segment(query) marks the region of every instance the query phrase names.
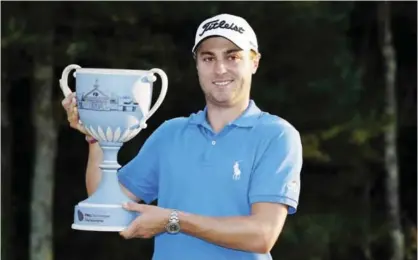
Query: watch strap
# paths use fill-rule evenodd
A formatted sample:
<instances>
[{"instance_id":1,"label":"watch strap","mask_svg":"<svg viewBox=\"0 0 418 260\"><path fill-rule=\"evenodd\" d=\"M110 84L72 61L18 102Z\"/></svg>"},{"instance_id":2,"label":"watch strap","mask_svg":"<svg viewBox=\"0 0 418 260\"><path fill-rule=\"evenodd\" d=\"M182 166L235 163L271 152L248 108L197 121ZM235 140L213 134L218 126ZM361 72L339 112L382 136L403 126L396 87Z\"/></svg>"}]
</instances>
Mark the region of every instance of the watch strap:
<instances>
[{"instance_id":1,"label":"watch strap","mask_svg":"<svg viewBox=\"0 0 418 260\"><path fill-rule=\"evenodd\" d=\"M180 222L178 214L179 213L175 210L173 210L170 214L168 221L168 222L166 225L166 229L167 233L171 234L175 234L179 233L181 228L180 227Z\"/></svg>"},{"instance_id":2,"label":"watch strap","mask_svg":"<svg viewBox=\"0 0 418 260\"><path fill-rule=\"evenodd\" d=\"M170 213L169 222L170 223L178 223L179 221L178 212L175 210L174 210Z\"/></svg>"}]
</instances>

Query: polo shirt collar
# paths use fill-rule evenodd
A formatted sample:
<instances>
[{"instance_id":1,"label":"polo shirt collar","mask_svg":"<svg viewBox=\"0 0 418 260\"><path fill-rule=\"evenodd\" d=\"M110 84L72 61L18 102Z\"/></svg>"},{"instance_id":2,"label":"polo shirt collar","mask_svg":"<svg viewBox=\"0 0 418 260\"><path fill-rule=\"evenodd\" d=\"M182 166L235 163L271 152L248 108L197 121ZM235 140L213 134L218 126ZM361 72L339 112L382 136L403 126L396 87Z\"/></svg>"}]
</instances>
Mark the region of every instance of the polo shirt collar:
<instances>
[{"instance_id":1,"label":"polo shirt collar","mask_svg":"<svg viewBox=\"0 0 418 260\"><path fill-rule=\"evenodd\" d=\"M257 106L253 100L250 100L249 104L246 109L237 119L232 122L231 121L231 125L235 125L239 127L253 127L256 123L262 112ZM204 110L202 110L197 113L192 115L190 121L190 123L200 125L207 126L205 127L209 126L209 124L206 118L207 110L207 106L205 106Z\"/></svg>"}]
</instances>

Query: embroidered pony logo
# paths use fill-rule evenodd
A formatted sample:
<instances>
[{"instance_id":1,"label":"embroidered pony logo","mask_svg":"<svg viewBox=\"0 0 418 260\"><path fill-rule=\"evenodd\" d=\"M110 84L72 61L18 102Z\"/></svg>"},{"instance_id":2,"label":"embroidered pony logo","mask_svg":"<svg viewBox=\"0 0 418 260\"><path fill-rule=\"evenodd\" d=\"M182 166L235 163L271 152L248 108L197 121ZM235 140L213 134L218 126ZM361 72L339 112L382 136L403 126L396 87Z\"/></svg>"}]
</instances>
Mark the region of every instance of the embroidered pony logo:
<instances>
[{"instance_id":1,"label":"embroidered pony logo","mask_svg":"<svg viewBox=\"0 0 418 260\"><path fill-rule=\"evenodd\" d=\"M239 180L241 175L241 171L239 167L239 162L236 161L233 166L233 177L232 175L233 180Z\"/></svg>"}]
</instances>

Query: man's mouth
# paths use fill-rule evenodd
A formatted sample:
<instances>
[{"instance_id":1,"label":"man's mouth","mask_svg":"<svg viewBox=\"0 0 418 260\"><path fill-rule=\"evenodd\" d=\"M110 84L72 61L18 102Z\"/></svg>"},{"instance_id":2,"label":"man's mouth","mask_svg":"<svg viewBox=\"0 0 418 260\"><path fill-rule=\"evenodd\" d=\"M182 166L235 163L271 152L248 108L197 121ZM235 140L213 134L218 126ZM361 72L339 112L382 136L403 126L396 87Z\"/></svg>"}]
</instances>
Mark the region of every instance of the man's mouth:
<instances>
[{"instance_id":1,"label":"man's mouth","mask_svg":"<svg viewBox=\"0 0 418 260\"><path fill-rule=\"evenodd\" d=\"M217 86L226 86L232 82L234 81L232 80L226 80L224 81L214 81L213 84L215 84Z\"/></svg>"}]
</instances>

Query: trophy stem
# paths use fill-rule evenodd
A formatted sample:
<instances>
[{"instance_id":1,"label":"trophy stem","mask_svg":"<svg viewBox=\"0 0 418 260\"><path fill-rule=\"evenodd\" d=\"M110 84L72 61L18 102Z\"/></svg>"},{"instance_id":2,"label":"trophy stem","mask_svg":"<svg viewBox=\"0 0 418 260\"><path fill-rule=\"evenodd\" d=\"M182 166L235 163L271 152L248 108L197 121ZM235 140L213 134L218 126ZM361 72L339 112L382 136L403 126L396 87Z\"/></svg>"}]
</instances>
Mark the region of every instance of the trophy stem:
<instances>
[{"instance_id":1,"label":"trophy stem","mask_svg":"<svg viewBox=\"0 0 418 260\"><path fill-rule=\"evenodd\" d=\"M117 154L123 144L107 143L99 143L103 151L103 160L99 167L100 167L102 173L102 177L96 191L87 199L79 203L76 207L74 218L74 224L72 225L73 229L96 231L120 231L127 227L138 215L136 213L127 211L121 207L124 202L132 201L128 196L124 194L119 184L117 176L117 170L121 167L117 162Z\"/></svg>"},{"instance_id":2,"label":"trophy stem","mask_svg":"<svg viewBox=\"0 0 418 260\"><path fill-rule=\"evenodd\" d=\"M101 179L99 187L104 190L108 191L113 190L121 190L118 182L117 174L117 170L121 167L117 161L117 155L121 147L122 146L109 146L102 143L100 145L103 152L103 160L99 167L102 172Z\"/></svg>"},{"instance_id":3,"label":"trophy stem","mask_svg":"<svg viewBox=\"0 0 418 260\"><path fill-rule=\"evenodd\" d=\"M124 194L120 187L117 175L117 170L121 167L117 161L117 155L122 145L117 143L107 143L101 142L100 146L103 152L103 158L102 162L99 166L102 172L101 176L102 176L98 187L96 191L89 198L91 202L122 205L120 204L132 200Z\"/></svg>"},{"instance_id":4,"label":"trophy stem","mask_svg":"<svg viewBox=\"0 0 418 260\"><path fill-rule=\"evenodd\" d=\"M101 166L100 164L101 169L102 167L106 169L118 169L121 167L118 163L117 160L117 156L120 149L122 145L122 143L112 143L100 142L100 146L103 152L103 160Z\"/></svg>"}]
</instances>

